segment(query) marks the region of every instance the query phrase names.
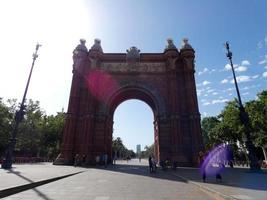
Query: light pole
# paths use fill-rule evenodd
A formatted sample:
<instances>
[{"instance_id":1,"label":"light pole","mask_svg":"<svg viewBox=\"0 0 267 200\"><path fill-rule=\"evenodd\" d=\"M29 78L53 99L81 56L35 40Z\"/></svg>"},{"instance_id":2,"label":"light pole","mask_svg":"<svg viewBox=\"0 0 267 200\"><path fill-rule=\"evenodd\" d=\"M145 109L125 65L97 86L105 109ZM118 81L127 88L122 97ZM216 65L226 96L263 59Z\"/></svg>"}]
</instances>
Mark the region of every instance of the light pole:
<instances>
[{"instance_id":1,"label":"light pole","mask_svg":"<svg viewBox=\"0 0 267 200\"><path fill-rule=\"evenodd\" d=\"M234 79L235 87L237 92L239 107L239 115L241 123L243 124L245 128L245 132L246 140L245 142L248 153L250 168L252 170L260 170L260 168L255 152L255 147L251 139L250 133L251 129L249 121L249 117L243 106L239 90L236 78L235 72L232 61L232 53L230 50L229 43L227 42L226 41L225 46L227 51L226 55L228 58L230 62L231 67Z\"/></svg>"},{"instance_id":2,"label":"light pole","mask_svg":"<svg viewBox=\"0 0 267 200\"><path fill-rule=\"evenodd\" d=\"M24 105L26 98L27 93L33 69L36 58L37 60L38 55L37 53L39 48L41 45L37 43L34 54L33 55L33 59L30 72L26 86L25 90L19 110L15 112L15 120L13 129L10 141L7 147L5 157L1 166L4 169L8 169L12 168L12 162L13 152L15 148L16 142L16 137L19 125L23 118L25 113L25 105Z\"/></svg>"}]
</instances>

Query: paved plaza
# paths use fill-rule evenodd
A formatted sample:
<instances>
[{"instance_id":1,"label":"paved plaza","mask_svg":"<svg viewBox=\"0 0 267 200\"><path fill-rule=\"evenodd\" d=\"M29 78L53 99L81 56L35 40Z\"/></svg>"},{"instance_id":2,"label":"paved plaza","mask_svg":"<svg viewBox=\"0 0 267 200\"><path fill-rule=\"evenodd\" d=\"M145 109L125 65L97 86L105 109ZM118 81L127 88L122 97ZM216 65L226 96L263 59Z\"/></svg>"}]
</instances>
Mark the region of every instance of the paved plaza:
<instances>
[{"instance_id":1,"label":"paved plaza","mask_svg":"<svg viewBox=\"0 0 267 200\"><path fill-rule=\"evenodd\" d=\"M116 165L110 165L106 168L99 166L93 168L89 168L66 166L55 166L50 163L36 164L26 164L16 165L10 170L0 170L0 197L4 197L5 200L30 199L57 200L62 199L66 200L70 199L89 200L156 200L199 199L203 200L216 199L243 199L247 200L252 199L267 200L267 173L250 173L248 169L226 169L223 175L223 183L216 183L215 177L208 177L207 183L202 183L198 170L194 168L178 168L176 171L169 169L165 171L157 170L157 173L149 174L146 160L140 163L136 160L132 160L128 162L124 161L118 161ZM18 192L16 188L22 188L22 192ZM61 177L57 180L53 180L57 177ZM52 180L49 182L43 182L46 180ZM41 185L34 185L39 182ZM67 175L71 176L65 177Z\"/></svg>"}]
</instances>

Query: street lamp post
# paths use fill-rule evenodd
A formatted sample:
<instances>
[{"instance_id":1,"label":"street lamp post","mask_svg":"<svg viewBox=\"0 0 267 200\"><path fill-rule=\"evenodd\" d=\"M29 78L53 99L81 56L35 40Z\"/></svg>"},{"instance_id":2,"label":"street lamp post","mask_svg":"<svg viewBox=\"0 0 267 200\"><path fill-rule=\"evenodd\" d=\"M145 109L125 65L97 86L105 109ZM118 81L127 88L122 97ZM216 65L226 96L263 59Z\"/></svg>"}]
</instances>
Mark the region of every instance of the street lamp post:
<instances>
[{"instance_id":1,"label":"street lamp post","mask_svg":"<svg viewBox=\"0 0 267 200\"><path fill-rule=\"evenodd\" d=\"M225 46L227 50L226 56L227 56L230 62L231 67L234 79L235 86L238 98L239 108L239 115L241 122L244 126L245 128L245 132L246 140L245 142L248 153L250 168L252 170L260 170L260 168L255 152L255 147L251 139L250 133L251 129L249 121L249 117L243 106L239 90L236 78L235 72L232 61L232 53L230 50L229 43L227 42L226 41Z\"/></svg>"},{"instance_id":2,"label":"street lamp post","mask_svg":"<svg viewBox=\"0 0 267 200\"><path fill-rule=\"evenodd\" d=\"M25 102L29 84L30 82L31 77L35 61L37 59L38 55L37 53L39 48L42 45L38 44L37 43L35 51L33 55L33 59L29 76L27 82L25 90L19 110L15 112L15 120L13 129L10 141L7 147L5 157L1 166L4 169L8 169L12 168L12 162L13 152L15 148L16 142L16 137L19 125L23 118L25 113Z\"/></svg>"}]
</instances>

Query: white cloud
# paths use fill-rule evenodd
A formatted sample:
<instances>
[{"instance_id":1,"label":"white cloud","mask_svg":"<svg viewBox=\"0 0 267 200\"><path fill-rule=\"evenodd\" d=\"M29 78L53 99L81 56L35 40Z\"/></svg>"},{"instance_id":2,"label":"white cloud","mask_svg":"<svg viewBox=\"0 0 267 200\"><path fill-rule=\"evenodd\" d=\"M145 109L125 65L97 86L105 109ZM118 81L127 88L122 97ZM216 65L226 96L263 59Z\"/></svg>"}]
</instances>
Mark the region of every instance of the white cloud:
<instances>
[{"instance_id":1,"label":"white cloud","mask_svg":"<svg viewBox=\"0 0 267 200\"><path fill-rule=\"evenodd\" d=\"M240 72L246 71L247 69L247 67L243 66L239 66L235 68L235 71Z\"/></svg>"},{"instance_id":2,"label":"white cloud","mask_svg":"<svg viewBox=\"0 0 267 200\"><path fill-rule=\"evenodd\" d=\"M198 72L198 76L199 75L203 74L209 71L209 69L205 67L203 70L203 71Z\"/></svg>"},{"instance_id":3,"label":"white cloud","mask_svg":"<svg viewBox=\"0 0 267 200\"><path fill-rule=\"evenodd\" d=\"M228 88L227 91L232 91L236 88L232 87L230 88Z\"/></svg>"},{"instance_id":4,"label":"white cloud","mask_svg":"<svg viewBox=\"0 0 267 200\"><path fill-rule=\"evenodd\" d=\"M210 105L210 102L206 102L201 105L205 106Z\"/></svg>"},{"instance_id":5,"label":"white cloud","mask_svg":"<svg viewBox=\"0 0 267 200\"><path fill-rule=\"evenodd\" d=\"M263 67L266 69L267 69L267 66Z\"/></svg>"},{"instance_id":6,"label":"white cloud","mask_svg":"<svg viewBox=\"0 0 267 200\"><path fill-rule=\"evenodd\" d=\"M259 75L255 75L251 77L253 78L251 79L255 79L259 77Z\"/></svg>"},{"instance_id":7,"label":"white cloud","mask_svg":"<svg viewBox=\"0 0 267 200\"><path fill-rule=\"evenodd\" d=\"M208 69L208 68L205 67L203 71L204 72L210 71Z\"/></svg>"},{"instance_id":8,"label":"white cloud","mask_svg":"<svg viewBox=\"0 0 267 200\"><path fill-rule=\"evenodd\" d=\"M241 64L242 65L250 65L250 62L247 60L243 60Z\"/></svg>"},{"instance_id":9,"label":"white cloud","mask_svg":"<svg viewBox=\"0 0 267 200\"><path fill-rule=\"evenodd\" d=\"M237 76L236 79L238 83L251 81L251 78L248 76ZM234 83L234 80L231 80L231 83Z\"/></svg>"},{"instance_id":10,"label":"white cloud","mask_svg":"<svg viewBox=\"0 0 267 200\"><path fill-rule=\"evenodd\" d=\"M264 59L257 64L261 65L267 63L267 53L264 57Z\"/></svg>"},{"instance_id":11,"label":"white cloud","mask_svg":"<svg viewBox=\"0 0 267 200\"><path fill-rule=\"evenodd\" d=\"M267 76L267 71L265 72L263 72L262 76L266 78Z\"/></svg>"},{"instance_id":12,"label":"white cloud","mask_svg":"<svg viewBox=\"0 0 267 200\"><path fill-rule=\"evenodd\" d=\"M249 95L249 92L246 92L241 94L244 95L242 96Z\"/></svg>"},{"instance_id":13,"label":"white cloud","mask_svg":"<svg viewBox=\"0 0 267 200\"><path fill-rule=\"evenodd\" d=\"M208 100L206 99L201 99L201 102L206 102Z\"/></svg>"},{"instance_id":14,"label":"white cloud","mask_svg":"<svg viewBox=\"0 0 267 200\"><path fill-rule=\"evenodd\" d=\"M217 100L213 100L212 103L213 104L225 103L226 102L230 100L227 99L215 99Z\"/></svg>"},{"instance_id":15,"label":"white cloud","mask_svg":"<svg viewBox=\"0 0 267 200\"><path fill-rule=\"evenodd\" d=\"M257 43L257 48L261 49L264 45L264 42L266 46L267 44L267 37L266 35L263 41L262 40Z\"/></svg>"},{"instance_id":16,"label":"white cloud","mask_svg":"<svg viewBox=\"0 0 267 200\"><path fill-rule=\"evenodd\" d=\"M233 67L235 70L235 71L240 72L246 71L247 69L247 67L245 66L234 64ZM223 71L227 71L231 70L231 65L230 64L226 64Z\"/></svg>"},{"instance_id":17,"label":"white cloud","mask_svg":"<svg viewBox=\"0 0 267 200\"><path fill-rule=\"evenodd\" d=\"M243 87L245 88L241 88L241 90L248 90L250 88L247 86Z\"/></svg>"},{"instance_id":18,"label":"white cloud","mask_svg":"<svg viewBox=\"0 0 267 200\"><path fill-rule=\"evenodd\" d=\"M229 81L226 79L224 79L220 82L223 84L227 83Z\"/></svg>"},{"instance_id":19,"label":"white cloud","mask_svg":"<svg viewBox=\"0 0 267 200\"><path fill-rule=\"evenodd\" d=\"M224 69L228 71L229 70L231 70L231 65L230 64L226 64L224 68Z\"/></svg>"},{"instance_id":20,"label":"white cloud","mask_svg":"<svg viewBox=\"0 0 267 200\"><path fill-rule=\"evenodd\" d=\"M260 40L257 44L257 48L260 49L263 47L263 42L261 41Z\"/></svg>"},{"instance_id":21,"label":"white cloud","mask_svg":"<svg viewBox=\"0 0 267 200\"><path fill-rule=\"evenodd\" d=\"M232 96L234 94L230 93L229 92L229 96Z\"/></svg>"},{"instance_id":22,"label":"white cloud","mask_svg":"<svg viewBox=\"0 0 267 200\"><path fill-rule=\"evenodd\" d=\"M206 92L209 93L210 93L214 91L214 89L211 89Z\"/></svg>"},{"instance_id":23,"label":"white cloud","mask_svg":"<svg viewBox=\"0 0 267 200\"><path fill-rule=\"evenodd\" d=\"M218 95L218 92L213 92L212 95Z\"/></svg>"},{"instance_id":24,"label":"white cloud","mask_svg":"<svg viewBox=\"0 0 267 200\"><path fill-rule=\"evenodd\" d=\"M267 61L266 59L261 61L257 64L261 65L267 63L267 62Z\"/></svg>"},{"instance_id":25,"label":"white cloud","mask_svg":"<svg viewBox=\"0 0 267 200\"><path fill-rule=\"evenodd\" d=\"M227 70L231 70L231 65L230 64L226 64L224 68L224 70L229 71ZM236 68L239 66L237 64L233 64L233 67Z\"/></svg>"},{"instance_id":26,"label":"white cloud","mask_svg":"<svg viewBox=\"0 0 267 200\"><path fill-rule=\"evenodd\" d=\"M204 80L206 81L202 81L204 82L202 83L204 86L210 84L211 82Z\"/></svg>"},{"instance_id":27,"label":"white cloud","mask_svg":"<svg viewBox=\"0 0 267 200\"><path fill-rule=\"evenodd\" d=\"M205 117L209 114L207 112L203 112L203 116Z\"/></svg>"}]
</instances>

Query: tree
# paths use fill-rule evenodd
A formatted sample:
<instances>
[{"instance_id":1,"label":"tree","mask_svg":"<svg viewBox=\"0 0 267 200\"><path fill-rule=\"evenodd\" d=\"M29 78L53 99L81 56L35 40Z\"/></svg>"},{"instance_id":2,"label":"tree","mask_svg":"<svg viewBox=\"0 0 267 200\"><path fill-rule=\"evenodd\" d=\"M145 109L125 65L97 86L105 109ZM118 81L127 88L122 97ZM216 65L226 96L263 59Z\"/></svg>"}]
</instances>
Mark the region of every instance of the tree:
<instances>
[{"instance_id":1,"label":"tree","mask_svg":"<svg viewBox=\"0 0 267 200\"><path fill-rule=\"evenodd\" d=\"M46 116L44 111L40 107L40 105L38 101L29 100L29 101L25 103L26 107L26 112L22 121L19 126L17 137L17 141L14 156L24 156L29 157L34 156L34 157L38 156L53 159L57 156L59 152L59 148L61 141L64 123L65 115L63 111L56 114L56 116L50 115L51 116ZM13 123L14 125L14 117L15 113L18 108L18 104L16 99L11 99L7 100L7 106L0 98L0 155L3 155L8 143L11 136L12 128Z\"/></svg>"},{"instance_id":2,"label":"tree","mask_svg":"<svg viewBox=\"0 0 267 200\"><path fill-rule=\"evenodd\" d=\"M42 148L41 151L41 155L42 155L50 159L53 159L59 154L61 141L63 133L64 124L65 118L65 114L62 110L62 112L58 112L56 116L50 115L52 116L47 116L45 115L42 119L41 131L42 133L41 138L41 142L40 144Z\"/></svg>"},{"instance_id":3,"label":"tree","mask_svg":"<svg viewBox=\"0 0 267 200\"><path fill-rule=\"evenodd\" d=\"M202 119L201 124L203 140L205 147L205 148L209 149L211 147L216 143L220 140L219 139L218 135L215 134L214 129L220 122L217 117L206 117Z\"/></svg>"},{"instance_id":4,"label":"tree","mask_svg":"<svg viewBox=\"0 0 267 200\"><path fill-rule=\"evenodd\" d=\"M119 158L122 158L126 156L126 150L127 152L126 148L123 143L122 139L120 137L116 137L118 138L112 140L112 144L113 154L117 154L118 159Z\"/></svg>"},{"instance_id":5,"label":"tree","mask_svg":"<svg viewBox=\"0 0 267 200\"><path fill-rule=\"evenodd\" d=\"M237 99L234 100L229 102L228 102L224 109L222 111L219 117L221 120L222 126L221 124L222 129L219 129L220 132L221 130L221 136L223 139L223 141L227 141L231 143L234 143L238 141L242 142L242 139L244 135L244 127L240 120L239 112L240 113L239 109L239 105Z\"/></svg>"},{"instance_id":6,"label":"tree","mask_svg":"<svg viewBox=\"0 0 267 200\"><path fill-rule=\"evenodd\" d=\"M146 145L144 148L144 151L141 152L141 157L146 158L147 158L152 155L154 155L154 146L156 145L153 144L149 146Z\"/></svg>"},{"instance_id":7,"label":"tree","mask_svg":"<svg viewBox=\"0 0 267 200\"><path fill-rule=\"evenodd\" d=\"M125 147L121 138L120 137L116 137L118 138L112 140L112 147L113 155L115 155L116 154L118 158L135 157L135 154L133 150L129 150Z\"/></svg>"},{"instance_id":8,"label":"tree","mask_svg":"<svg viewBox=\"0 0 267 200\"><path fill-rule=\"evenodd\" d=\"M4 103L1 97L0 100L0 157L3 156L4 153L10 138L10 134L12 129L10 128L12 128L11 124L13 119L13 116L8 106L4 104Z\"/></svg>"},{"instance_id":9,"label":"tree","mask_svg":"<svg viewBox=\"0 0 267 200\"><path fill-rule=\"evenodd\" d=\"M265 90L258 94L258 99L246 103L245 107L247 112L248 112L250 118L250 122L252 130L252 138L257 146L265 146L267 143L267 90Z\"/></svg>"},{"instance_id":10,"label":"tree","mask_svg":"<svg viewBox=\"0 0 267 200\"><path fill-rule=\"evenodd\" d=\"M41 147L40 142L41 144L42 126L42 119L44 115L44 113L40 108L39 102L35 101L29 100L26 105L26 112L24 118L19 127L19 131L18 131L16 148L15 150L18 155L23 156L39 156L40 150L41 152Z\"/></svg>"},{"instance_id":11,"label":"tree","mask_svg":"<svg viewBox=\"0 0 267 200\"><path fill-rule=\"evenodd\" d=\"M203 118L201 123L204 143L208 149L215 145L219 143L227 143L231 145L236 157L241 152L237 149L239 148L243 149L245 140L245 129L244 125L240 122L240 114L238 101L235 98L235 100L228 102L221 112L218 116L212 117ZM265 146L267 143L267 125L266 121L267 117L267 91L265 90L258 94L258 99L250 101L245 104L245 109L249 116L249 121L251 136L252 141L258 146ZM237 140L241 146L237 147Z\"/></svg>"}]
</instances>

